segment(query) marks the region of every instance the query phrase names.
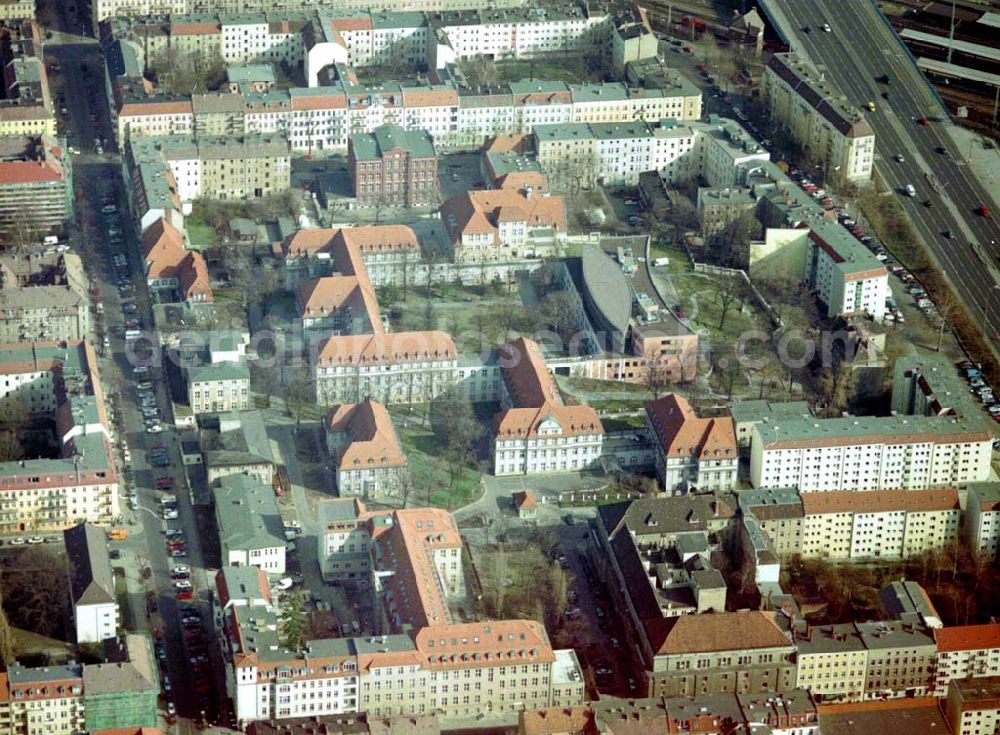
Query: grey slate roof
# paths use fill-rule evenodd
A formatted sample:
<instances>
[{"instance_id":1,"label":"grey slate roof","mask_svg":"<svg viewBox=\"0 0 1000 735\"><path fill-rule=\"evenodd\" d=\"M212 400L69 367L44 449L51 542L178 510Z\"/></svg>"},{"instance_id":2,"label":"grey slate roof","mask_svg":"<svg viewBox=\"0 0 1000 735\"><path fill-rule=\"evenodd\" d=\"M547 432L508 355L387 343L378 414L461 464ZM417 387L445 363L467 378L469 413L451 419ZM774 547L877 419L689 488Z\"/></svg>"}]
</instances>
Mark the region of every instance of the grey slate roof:
<instances>
[{"instance_id":1,"label":"grey slate roof","mask_svg":"<svg viewBox=\"0 0 1000 735\"><path fill-rule=\"evenodd\" d=\"M115 590L105 530L93 525L84 523L68 529L64 531L65 546L70 567L72 597L75 605L89 605L115 602Z\"/></svg>"},{"instance_id":2,"label":"grey slate roof","mask_svg":"<svg viewBox=\"0 0 1000 735\"><path fill-rule=\"evenodd\" d=\"M225 477L220 480L220 487L215 490L216 513L220 539L224 545L230 549L245 550L285 546L284 532L273 489L250 476L238 474Z\"/></svg>"}]
</instances>

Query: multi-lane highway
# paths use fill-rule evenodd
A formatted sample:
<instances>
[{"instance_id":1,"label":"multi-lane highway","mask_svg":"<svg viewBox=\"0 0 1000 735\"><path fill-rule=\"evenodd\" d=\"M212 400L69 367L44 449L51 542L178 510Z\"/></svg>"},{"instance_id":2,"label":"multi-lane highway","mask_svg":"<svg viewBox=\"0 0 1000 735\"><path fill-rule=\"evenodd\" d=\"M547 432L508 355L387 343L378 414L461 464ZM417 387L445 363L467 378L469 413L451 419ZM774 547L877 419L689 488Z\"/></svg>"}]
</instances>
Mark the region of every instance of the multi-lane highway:
<instances>
[{"instance_id":1,"label":"multi-lane highway","mask_svg":"<svg viewBox=\"0 0 1000 735\"><path fill-rule=\"evenodd\" d=\"M804 53L860 111L873 100L877 111L866 113L876 133L876 166L887 185L899 196L906 213L951 283L969 307L974 318L981 322L988 341L995 345L1000 341L1000 261L1000 213L967 164L969 150L959 151L949 132L949 116L872 0L763 0L761 6L795 52ZM983 205L994 211L989 219L977 213ZM918 194L911 198L902 193L910 183ZM879 80L888 74L889 85ZM920 124L923 117L930 118L927 125ZM829 23L830 32L822 30Z\"/></svg>"}]
</instances>

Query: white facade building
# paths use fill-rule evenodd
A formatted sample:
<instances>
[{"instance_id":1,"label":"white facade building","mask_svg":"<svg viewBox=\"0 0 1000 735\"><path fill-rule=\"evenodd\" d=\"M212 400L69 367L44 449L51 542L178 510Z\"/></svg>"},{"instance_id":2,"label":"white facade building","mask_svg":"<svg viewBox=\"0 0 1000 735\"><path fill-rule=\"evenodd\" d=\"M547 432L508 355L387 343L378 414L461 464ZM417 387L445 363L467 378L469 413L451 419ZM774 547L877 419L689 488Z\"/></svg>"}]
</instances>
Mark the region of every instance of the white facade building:
<instances>
[{"instance_id":1,"label":"white facade building","mask_svg":"<svg viewBox=\"0 0 1000 735\"><path fill-rule=\"evenodd\" d=\"M790 130L794 138L809 152L822 161L830 178L840 178L847 181L860 182L870 180L873 168L875 148L875 135L869 123L813 66L793 53L773 55L765 70L763 92L773 118Z\"/></svg>"},{"instance_id":2,"label":"white facade building","mask_svg":"<svg viewBox=\"0 0 1000 735\"><path fill-rule=\"evenodd\" d=\"M992 559L996 559L1000 545L1000 483L991 482L987 483L977 483L969 486L966 515L966 537L971 549Z\"/></svg>"},{"instance_id":3,"label":"white facade building","mask_svg":"<svg viewBox=\"0 0 1000 735\"><path fill-rule=\"evenodd\" d=\"M794 487L805 493L847 490L920 489L957 486L984 480L989 476L993 437L987 430L952 417L892 416L888 417L850 417L819 419L790 419L771 424L764 423L754 426L751 447L751 482L756 487Z\"/></svg>"}]
</instances>

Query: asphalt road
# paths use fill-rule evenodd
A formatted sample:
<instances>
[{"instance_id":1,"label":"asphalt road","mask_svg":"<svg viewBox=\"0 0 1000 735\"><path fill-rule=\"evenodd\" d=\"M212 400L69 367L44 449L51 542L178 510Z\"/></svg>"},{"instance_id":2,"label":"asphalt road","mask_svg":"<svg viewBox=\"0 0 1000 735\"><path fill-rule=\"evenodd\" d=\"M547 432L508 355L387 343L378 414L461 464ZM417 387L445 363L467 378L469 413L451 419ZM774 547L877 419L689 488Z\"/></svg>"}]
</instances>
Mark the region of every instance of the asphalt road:
<instances>
[{"instance_id":1,"label":"asphalt road","mask_svg":"<svg viewBox=\"0 0 1000 735\"><path fill-rule=\"evenodd\" d=\"M170 427L170 405L162 371L156 368L140 379L153 381L165 431L159 434L146 434L135 385L138 381L126 350L122 298L132 299L138 312L134 315L144 328L153 324L137 235L128 212L117 152L109 149L98 155L95 143L113 139L103 77L103 60L95 40L79 34L80 27L59 2L49 9L55 30L45 45L45 55L58 58L60 70L50 75L57 110L65 106L66 114L60 113L60 130L79 154L73 156L76 219L70 229L70 238L82 258L92 283L101 290L104 315L96 319L93 343L98 346L106 335L110 344L101 361L102 380L114 409L120 468L129 468L139 505L130 508L127 485L123 480L121 494L122 526L130 532L127 540L111 544L122 556L115 564L126 569L134 627L163 634L168 658L160 674L171 679L172 691L161 702L173 701L181 718L177 729L190 732L203 717L216 722L225 711L221 653L211 621L209 600L215 570L206 569L199 540L196 510L189 500L176 434ZM189 658L191 653L181 629L171 570L178 562L191 567L195 596L193 602L202 617L202 637L211 666L203 677L194 673ZM173 476L179 507L179 518L165 523L160 514L160 492L155 485L157 477ZM167 526L184 531L188 557L175 559L168 557L165 533ZM153 468L148 461L148 449L158 444L167 448L171 463L165 468ZM127 255L128 269L116 271L112 261L114 252ZM157 609L149 615L145 599L152 592ZM115 201L117 213L101 213L107 200ZM120 292L116 282L121 275L127 276L130 285ZM113 242L108 231L113 227L121 232L120 242ZM152 569L151 577L143 579L142 568ZM125 460L124 447L129 447L129 461Z\"/></svg>"},{"instance_id":2,"label":"asphalt road","mask_svg":"<svg viewBox=\"0 0 1000 735\"><path fill-rule=\"evenodd\" d=\"M970 151L959 151L948 131L947 115L888 24L882 19L872 0L770 0L768 5L777 6L789 21L787 30L796 51L804 52L859 110L873 100L877 111L866 114L876 133L876 166L888 186L900 196L905 212L955 288L984 327L988 340L995 345L1000 335L1000 290L997 286L1000 249L1000 213L994 210L992 219L977 215L976 210L990 201L966 161ZM907 184L913 184L918 196L911 198L903 193ZM918 121L924 116L940 120L923 127ZM888 87L877 80L885 73L891 78ZM898 153L906 160L900 164L893 159ZM824 22L833 28L829 33L822 31ZM952 240L943 235L949 230L956 236ZM934 203L931 208L923 205L927 199ZM935 151L943 146L945 154Z\"/></svg>"}]
</instances>

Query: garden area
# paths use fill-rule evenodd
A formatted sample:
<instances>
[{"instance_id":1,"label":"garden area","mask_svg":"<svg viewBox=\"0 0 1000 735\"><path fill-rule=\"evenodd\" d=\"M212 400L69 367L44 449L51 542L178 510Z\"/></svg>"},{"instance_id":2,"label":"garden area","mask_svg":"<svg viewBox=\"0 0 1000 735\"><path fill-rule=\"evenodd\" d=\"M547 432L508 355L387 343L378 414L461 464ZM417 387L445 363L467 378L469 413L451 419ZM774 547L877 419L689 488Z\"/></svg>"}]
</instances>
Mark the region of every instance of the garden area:
<instances>
[{"instance_id":1,"label":"garden area","mask_svg":"<svg viewBox=\"0 0 1000 735\"><path fill-rule=\"evenodd\" d=\"M1000 607L1000 570L983 555L974 555L966 544L957 541L941 550L928 552L907 561L834 564L825 560L794 558L783 566L780 581L783 588L794 596L809 621L814 624L867 621L884 617L878 592L889 583L903 579L916 582L925 589L946 626L987 623Z\"/></svg>"}]
</instances>

